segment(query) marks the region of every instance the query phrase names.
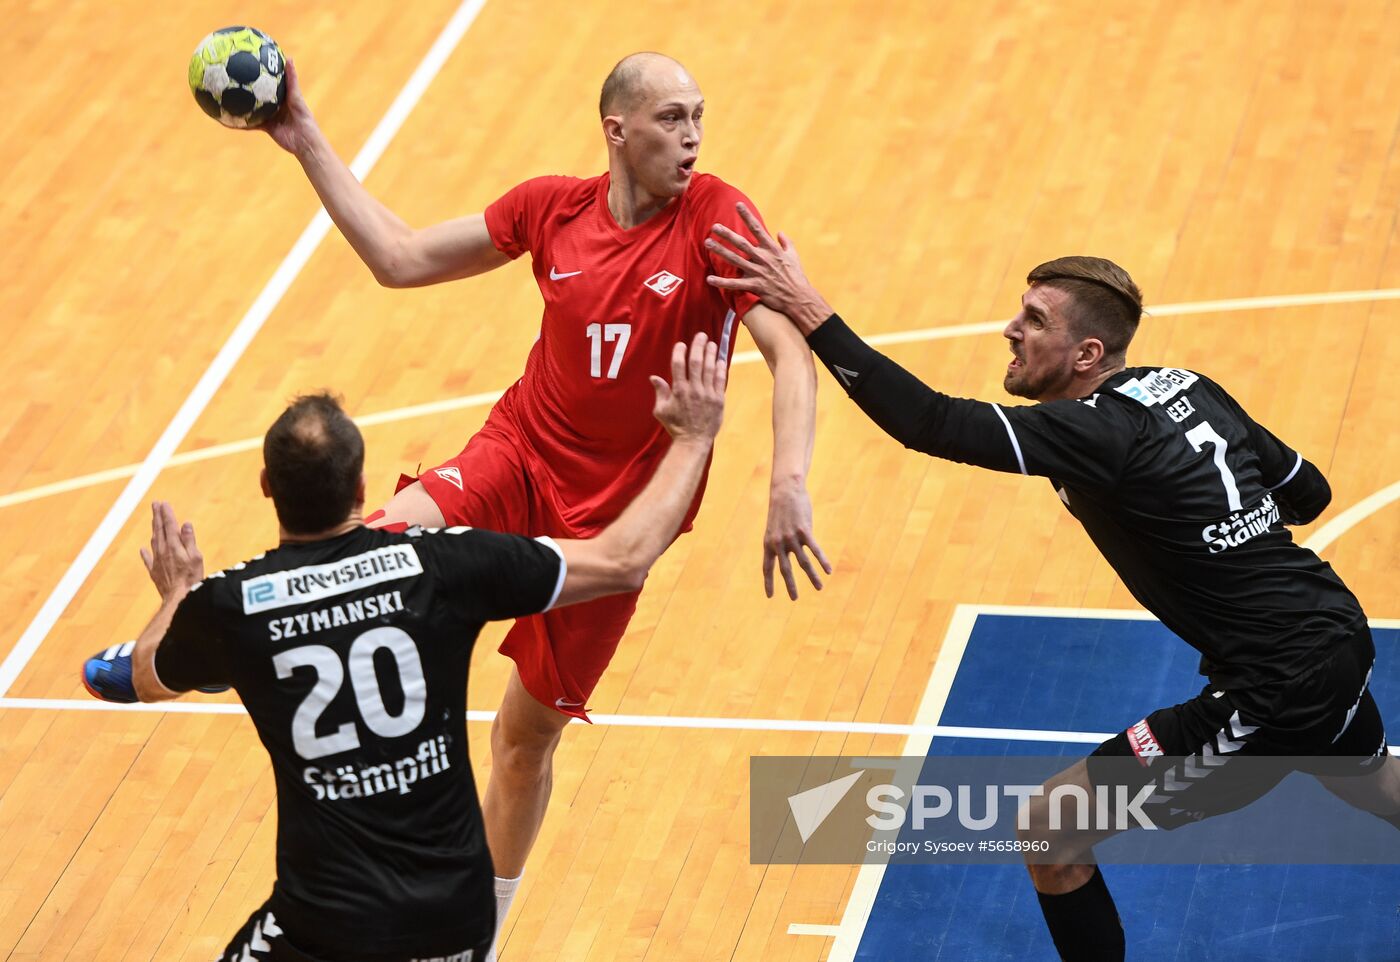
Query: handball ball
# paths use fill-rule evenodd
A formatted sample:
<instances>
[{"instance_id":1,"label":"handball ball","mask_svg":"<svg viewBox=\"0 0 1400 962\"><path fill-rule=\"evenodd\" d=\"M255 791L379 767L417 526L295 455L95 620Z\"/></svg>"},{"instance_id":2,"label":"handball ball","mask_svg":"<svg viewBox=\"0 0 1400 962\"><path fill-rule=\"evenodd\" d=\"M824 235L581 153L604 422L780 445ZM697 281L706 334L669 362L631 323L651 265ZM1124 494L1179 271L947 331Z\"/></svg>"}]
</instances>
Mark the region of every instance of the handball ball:
<instances>
[{"instance_id":1,"label":"handball ball","mask_svg":"<svg viewBox=\"0 0 1400 962\"><path fill-rule=\"evenodd\" d=\"M203 111L227 127L248 128L260 126L275 114L283 102L286 89L285 61L279 47L268 35L252 27L232 26L214 31L201 41L190 60L188 80L195 99Z\"/></svg>"}]
</instances>

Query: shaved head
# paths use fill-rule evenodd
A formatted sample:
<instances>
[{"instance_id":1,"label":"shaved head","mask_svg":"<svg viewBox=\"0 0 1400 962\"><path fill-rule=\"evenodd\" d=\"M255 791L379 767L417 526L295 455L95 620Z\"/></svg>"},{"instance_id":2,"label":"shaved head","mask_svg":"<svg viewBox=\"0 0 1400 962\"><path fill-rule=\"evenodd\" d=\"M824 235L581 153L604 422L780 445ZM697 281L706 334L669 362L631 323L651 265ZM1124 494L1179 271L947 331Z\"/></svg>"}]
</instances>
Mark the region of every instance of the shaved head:
<instances>
[{"instance_id":1,"label":"shaved head","mask_svg":"<svg viewBox=\"0 0 1400 962\"><path fill-rule=\"evenodd\" d=\"M600 98L600 118L629 112L641 103L654 87L677 81L689 86L694 83L683 65L668 56L654 52L638 52L624 58L616 64L604 82Z\"/></svg>"}]
</instances>

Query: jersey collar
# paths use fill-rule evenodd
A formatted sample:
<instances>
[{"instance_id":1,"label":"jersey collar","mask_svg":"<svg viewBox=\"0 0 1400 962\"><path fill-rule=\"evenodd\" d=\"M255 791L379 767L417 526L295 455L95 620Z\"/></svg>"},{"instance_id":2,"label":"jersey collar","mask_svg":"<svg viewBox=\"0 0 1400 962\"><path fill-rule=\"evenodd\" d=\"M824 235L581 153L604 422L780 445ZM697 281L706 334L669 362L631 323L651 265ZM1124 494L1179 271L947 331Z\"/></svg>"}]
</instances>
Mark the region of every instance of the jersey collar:
<instances>
[{"instance_id":1,"label":"jersey collar","mask_svg":"<svg viewBox=\"0 0 1400 962\"><path fill-rule=\"evenodd\" d=\"M614 219L607 205L607 196L610 184L610 171L600 176L596 196L596 205L599 220L603 227L613 238L622 243L631 243L665 230L675 218L690 191L690 187L653 217L641 224L629 229L622 228Z\"/></svg>"}]
</instances>

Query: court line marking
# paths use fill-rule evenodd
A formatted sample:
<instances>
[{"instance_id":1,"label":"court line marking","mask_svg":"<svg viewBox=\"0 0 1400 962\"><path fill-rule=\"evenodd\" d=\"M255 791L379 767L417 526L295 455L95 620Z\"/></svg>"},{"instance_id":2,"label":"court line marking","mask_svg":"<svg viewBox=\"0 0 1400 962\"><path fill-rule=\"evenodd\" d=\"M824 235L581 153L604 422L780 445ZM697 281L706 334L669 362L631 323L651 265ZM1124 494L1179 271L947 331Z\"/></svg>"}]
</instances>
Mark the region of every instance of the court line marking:
<instances>
[{"instance_id":1,"label":"court line marking","mask_svg":"<svg viewBox=\"0 0 1400 962\"><path fill-rule=\"evenodd\" d=\"M492 391L426 403L358 417L353 420L362 428L493 403L501 397L503 391ZM0 496L0 508L28 502L132 476L141 465L129 464ZM264 440L260 436L214 445L176 454L167 459L166 467L180 466L260 449Z\"/></svg>"},{"instance_id":2,"label":"court line marking","mask_svg":"<svg viewBox=\"0 0 1400 962\"><path fill-rule=\"evenodd\" d=\"M926 755L931 737L949 737L1098 744L1115 733L941 725L938 721L968 638L958 639L954 630L966 630L970 638L972 624L979 615L1145 621L1158 619L1141 609L1117 609L979 604L957 606L914 723L900 723L708 716L673 716L589 713L594 724L627 727L893 735L924 739L904 746L906 754L912 745ZM242 704L210 701L171 701L122 705L91 699L0 697L0 707L21 709L198 714L247 714ZM469 722L491 722L496 717L496 711L468 709L465 716ZM1400 630L1400 618L1368 618L1373 628ZM965 608L972 620L965 628L959 620ZM951 651L957 651L958 663L944 666L945 659L952 658ZM576 718L574 724L587 725Z\"/></svg>"},{"instance_id":3,"label":"court line marking","mask_svg":"<svg viewBox=\"0 0 1400 962\"><path fill-rule=\"evenodd\" d=\"M930 739L937 736L1035 741L1100 742L1114 733L1081 732L948 726L937 724L974 622L979 615L1116 620L1153 621L1157 619L1146 610L1020 605L965 604L957 606L913 724L874 722L691 716L660 716L617 714L590 714L595 724L616 726L862 734L889 734ZM93 699L62 699L0 696L0 708L94 711L114 711L201 714L246 714L242 704L204 701L171 701L121 706ZM1400 618L1367 618L1372 628L1400 630ZM467 710L467 721L491 722L497 713L487 710ZM927 755L928 742L915 744ZM945 664L955 650L957 663ZM957 636L964 629L968 637ZM914 743L906 743L905 753Z\"/></svg>"},{"instance_id":4,"label":"court line marking","mask_svg":"<svg viewBox=\"0 0 1400 962\"><path fill-rule=\"evenodd\" d=\"M1400 299L1400 289L1378 289L1374 290L1271 296L1204 301L1162 305L1153 309L1149 316L1156 317ZM494 403L504 391L491 391L405 407L354 418L363 428ZM132 476L142 467L134 464L116 467L0 496L0 509ZM876 347L1002 332L1006 321L991 321L871 335L864 339ZM259 449L262 438L248 438L173 455L167 461L168 466L191 464L219 457ZM757 350L734 355L733 364L755 363L763 359ZM1399 490L1390 500L1400 497Z\"/></svg>"},{"instance_id":5,"label":"court line marking","mask_svg":"<svg viewBox=\"0 0 1400 962\"><path fill-rule=\"evenodd\" d=\"M73 562L0 666L0 696L4 696L101 559L157 477L291 285L331 227L330 218L321 207L309 223L220 350ZM368 175L483 7L486 0L463 0L349 166L360 181Z\"/></svg>"},{"instance_id":6,"label":"court line marking","mask_svg":"<svg viewBox=\"0 0 1400 962\"><path fill-rule=\"evenodd\" d=\"M1075 732L932 725L759 718L639 715L590 713L593 724L599 726L818 733L913 735L1024 741L1068 742L1098 744L1113 733ZM153 713L246 715L246 709L240 703L184 701L127 704L115 704L93 699L55 699L20 697L0 697L0 708ZM467 722L492 722L497 712L489 710L467 710ZM575 719L571 724L587 726L587 722Z\"/></svg>"},{"instance_id":7,"label":"court line marking","mask_svg":"<svg viewBox=\"0 0 1400 962\"><path fill-rule=\"evenodd\" d=\"M1308 548L1319 554L1349 530L1363 520L1400 498L1400 480L1377 491L1346 509L1322 525L1304 542L1303 546Z\"/></svg>"},{"instance_id":8,"label":"court line marking","mask_svg":"<svg viewBox=\"0 0 1400 962\"><path fill-rule=\"evenodd\" d=\"M955 608L915 717L915 724L925 729L934 729L941 718L979 612L979 606L960 604ZM841 918L826 962L853 962L861 938L876 900L886 865L861 864ZM922 759L927 756L934 735L919 731L909 734L901 753L905 757ZM795 935L820 933L797 931L790 924L788 932Z\"/></svg>"}]
</instances>

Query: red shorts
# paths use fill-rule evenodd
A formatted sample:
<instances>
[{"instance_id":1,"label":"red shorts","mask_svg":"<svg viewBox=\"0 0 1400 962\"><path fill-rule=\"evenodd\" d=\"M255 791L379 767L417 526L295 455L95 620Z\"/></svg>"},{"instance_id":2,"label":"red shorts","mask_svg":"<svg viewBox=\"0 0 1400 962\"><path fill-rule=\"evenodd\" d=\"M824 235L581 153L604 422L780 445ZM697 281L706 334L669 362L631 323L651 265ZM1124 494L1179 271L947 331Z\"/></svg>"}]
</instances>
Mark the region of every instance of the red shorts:
<instances>
[{"instance_id":1,"label":"red shorts","mask_svg":"<svg viewBox=\"0 0 1400 962\"><path fill-rule=\"evenodd\" d=\"M591 536L576 530L563 520L552 493L530 471L521 445L508 425L491 418L460 454L417 478L441 510L448 525L465 525L529 536L575 538ZM635 610L640 591L597 599L517 619L498 650L515 661L523 685L536 700L565 714L587 720L585 705L625 632Z\"/></svg>"}]
</instances>

